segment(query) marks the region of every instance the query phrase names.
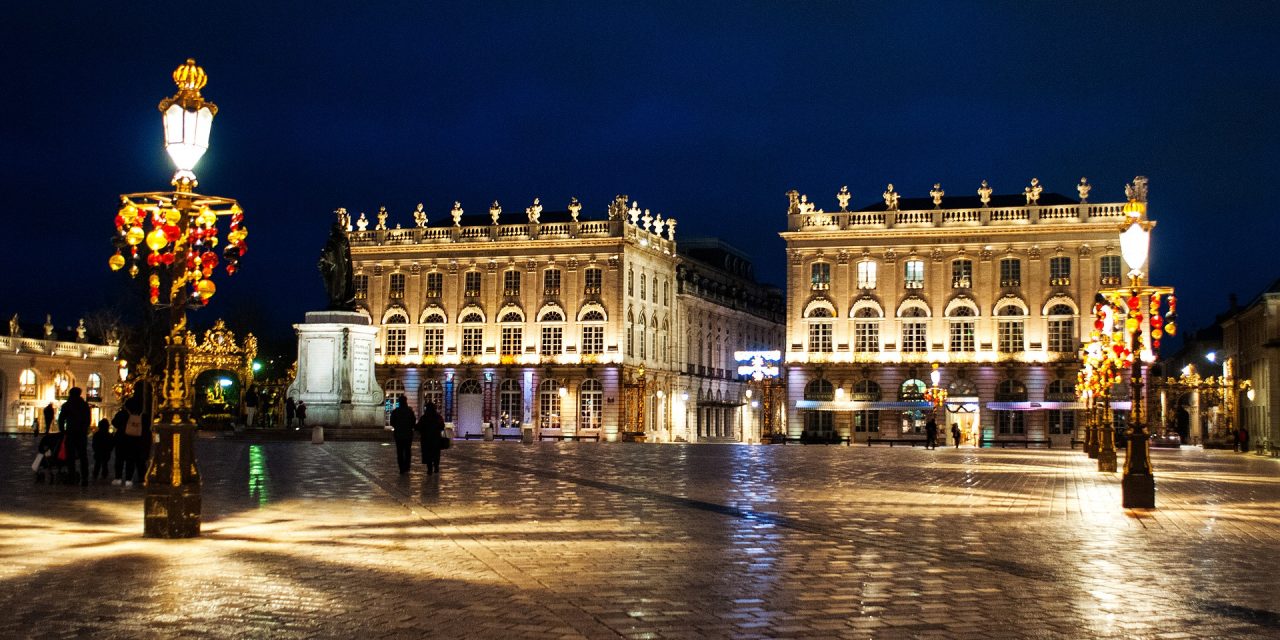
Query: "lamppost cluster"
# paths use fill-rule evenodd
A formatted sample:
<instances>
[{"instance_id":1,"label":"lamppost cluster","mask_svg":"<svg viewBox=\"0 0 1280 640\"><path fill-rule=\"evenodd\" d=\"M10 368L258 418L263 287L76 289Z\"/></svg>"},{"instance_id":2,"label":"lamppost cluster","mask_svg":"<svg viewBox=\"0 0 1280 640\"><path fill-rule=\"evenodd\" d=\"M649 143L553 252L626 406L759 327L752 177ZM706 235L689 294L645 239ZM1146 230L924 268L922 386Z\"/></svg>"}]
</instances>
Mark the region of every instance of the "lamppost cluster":
<instances>
[{"instance_id":1,"label":"lamppost cluster","mask_svg":"<svg viewBox=\"0 0 1280 640\"><path fill-rule=\"evenodd\" d=\"M178 92L158 105L163 117L165 147L176 168L172 191L123 194L116 218L115 252L107 262L113 271L126 270L135 278L144 264L148 270L149 304L169 311L165 364L157 414L153 418L153 451L146 477L145 536L174 538L198 536L200 529L200 478L192 445L195 426L191 417L192 385L187 366L188 332L185 311L206 305L217 289L211 278L220 263L228 274L235 274L246 247L243 213L235 199L194 193L197 182L193 169L208 148L211 125L218 108L199 93L208 81L204 70L189 59L172 73ZM215 250L219 244L219 219L230 219L220 260Z\"/></svg>"}]
</instances>

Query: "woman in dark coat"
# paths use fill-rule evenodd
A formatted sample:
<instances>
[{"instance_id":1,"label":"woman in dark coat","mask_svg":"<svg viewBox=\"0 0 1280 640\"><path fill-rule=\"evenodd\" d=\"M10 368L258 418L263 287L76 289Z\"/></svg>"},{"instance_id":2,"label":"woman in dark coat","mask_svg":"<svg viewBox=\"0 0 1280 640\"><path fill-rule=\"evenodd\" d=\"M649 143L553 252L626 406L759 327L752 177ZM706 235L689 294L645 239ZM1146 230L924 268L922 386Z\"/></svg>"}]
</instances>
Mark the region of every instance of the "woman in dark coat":
<instances>
[{"instance_id":1,"label":"woman in dark coat","mask_svg":"<svg viewBox=\"0 0 1280 640\"><path fill-rule=\"evenodd\" d=\"M397 460L400 474L404 474L409 471L411 459L411 448L415 423L414 411L408 406L406 397L402 395L398 399L398 406L392 412L390 416L390 423L392 428L396 448Z\"/></svg>"},{"instance_id":2,"label":"woman in dark coat","mask_svg":"<svg viewBox=\"0 0 1280 640\"><path fill-rule=\"evenodd\" d=\"M421 440L422 461L427 467L427 474L439 472L442 441L444 437L444 422L433 403L427 402L417 425Z\"/></svg>"},{"instance_id":3,"label":"woman in dark coat","mask_svg":"<svg viewBox=\"0 0 1280 640\"><path fill-rule=\"evenodd\" d=\"M108 465L114 444L110 421L104 418L98 421L97 428L92 437L92 444L94 463L92 478L95 482L98 478L107 479L109 469Z\"/></svg>"}]
</instances>

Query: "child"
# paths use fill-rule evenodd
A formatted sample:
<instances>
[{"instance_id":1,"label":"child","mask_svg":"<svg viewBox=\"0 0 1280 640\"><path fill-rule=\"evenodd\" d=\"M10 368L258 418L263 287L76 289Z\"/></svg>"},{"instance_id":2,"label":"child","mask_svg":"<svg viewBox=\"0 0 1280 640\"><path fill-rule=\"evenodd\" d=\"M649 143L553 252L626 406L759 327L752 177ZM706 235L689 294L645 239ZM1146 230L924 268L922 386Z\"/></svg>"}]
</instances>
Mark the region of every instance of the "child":
<instances>
[{"instance_id":1,"label":"child","mask_svg":"<svg viewBox=\"0 0 1280 640\"><path fill-rule=\"evenodd\" d=\"M102 418L98 423L92 438L92 445L94 457L94 467L92 477L95 481L100 477L105 480L108 476L108 463L112 454L114 438L111 429L110 421Z\"/></svg>"}]
</instances>

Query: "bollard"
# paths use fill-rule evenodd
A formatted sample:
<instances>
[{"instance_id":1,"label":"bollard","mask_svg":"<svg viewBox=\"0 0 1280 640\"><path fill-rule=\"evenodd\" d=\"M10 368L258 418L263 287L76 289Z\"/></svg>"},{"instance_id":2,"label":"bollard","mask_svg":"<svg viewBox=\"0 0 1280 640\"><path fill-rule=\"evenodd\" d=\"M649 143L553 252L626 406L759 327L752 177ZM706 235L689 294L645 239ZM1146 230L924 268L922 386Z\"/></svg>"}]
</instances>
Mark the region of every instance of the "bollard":
<instances>
[{"instance_id":1,"label":"bollard","mask_svg":"<svg viewBox=\"0 0 1280 640\"><path fill-rule=\"evenodd\" d=\"M323 427L319 425L314 425L312 433L312 438L311 440L312 444L324 444L324 438Z\"/></svg>"},{"instance_id":2,"label":"bollard","mask_svg":"<svg viewBox=\"0 0 1280 640\"><path fill-rule=\"evenodd\" d=\"M483 423L483 437L484 441L493 441L495 433L494 429L491 423L485 422L487 423Z\"/></svg>"}]
</instances>

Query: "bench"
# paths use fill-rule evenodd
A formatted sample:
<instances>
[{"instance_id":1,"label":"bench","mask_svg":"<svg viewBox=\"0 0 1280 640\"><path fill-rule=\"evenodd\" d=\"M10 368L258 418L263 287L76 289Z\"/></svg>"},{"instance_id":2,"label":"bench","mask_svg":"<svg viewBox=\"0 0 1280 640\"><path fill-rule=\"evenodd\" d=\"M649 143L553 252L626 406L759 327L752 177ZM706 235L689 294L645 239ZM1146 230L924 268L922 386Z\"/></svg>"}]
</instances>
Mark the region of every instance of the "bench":
<instances>
[{"instance_id":1,"label":"bench","mask_svg":"<svg viewBox=\"0 0 1280 640\"><path fill-rule=\"evenodd\" d=\"M562 434L540 434L539 438L540 440L577 441L592 440L591 441L599 442L600 435L596 434L584 435L574 434L570 435Z\"/></svg>"},{"instance_id":2,"label":"bench","mask_svg":"<svg viewBox=\"0 0 1280 640\"><path fill-rule=\"evenodd\" d=\"M519 434L495 434L494 437L495 440L521 440L523 435Z\"/></svg>"},{"instance_id":3,"label":"bench","mask_svg":"<svg viewBox=\"0 0 1280 640\"><path fill-rule=\"evenodd\" d=\"M467 433L463 435L463 440L483 439L485 434L481 433Z\"/></svg>"},{"instance_id":4,"label":"bench","mask_svg":"<svg viewBox=\"0 0 1280 640\"><path fill-rule=\"evenodd\" d=\"M1032 445L1042 445L1046 447L1052 447L1051 440L1047 439L993 439L985 438L980 441L980 448L989 445L993 447L998 445L1002 448L1006 448L1012 445L1016 446L1020 445L1027 449Z\"/></svg>"},{"instance_id":5,"label":"bench","mask_svg":"<svg viewBox=\"0 0 1280 640\"><path fill-rule=\"evenodd\" d=\"M917 445L925 446L927 440L920 438L868 438L867 442L868 448L873 444L888 444L891 448L896 444L901 443L908 444L913 447Z\"/></svg>"},{"instance_id":6,"label":"bench","mask_svg":"<svg viewBox=\"0 0 1280 640\"><path fill-rule=\"evenodd\" d=\"M807 439L799 437L786 437L784 444L840 444L851 445L851 440L849 436L832 436L828 438L818 439Z\"/></svg>"},{"instance_id":7,"label":"bench","mask_svg":"<svg viewBox=\"0 0 1280 640\"><path fill-rule=\"evenodd\" d=\"M1074 438L1071 442L1071 449L1075 449L1078 444L1082 446L1087 443L1086 442L1082 440L1074 440Z\"/></svg>"}]
</instances>

